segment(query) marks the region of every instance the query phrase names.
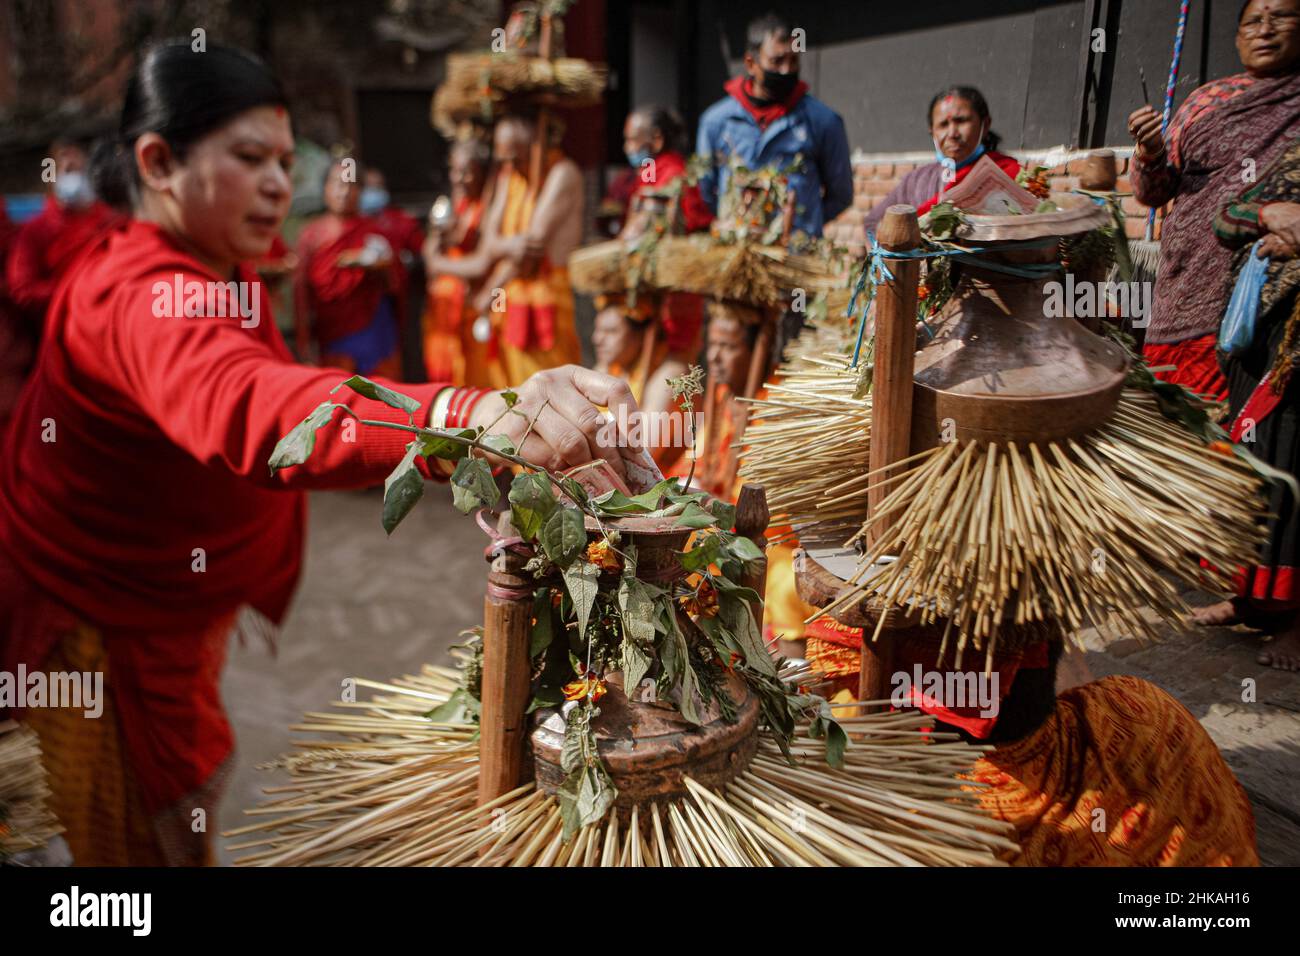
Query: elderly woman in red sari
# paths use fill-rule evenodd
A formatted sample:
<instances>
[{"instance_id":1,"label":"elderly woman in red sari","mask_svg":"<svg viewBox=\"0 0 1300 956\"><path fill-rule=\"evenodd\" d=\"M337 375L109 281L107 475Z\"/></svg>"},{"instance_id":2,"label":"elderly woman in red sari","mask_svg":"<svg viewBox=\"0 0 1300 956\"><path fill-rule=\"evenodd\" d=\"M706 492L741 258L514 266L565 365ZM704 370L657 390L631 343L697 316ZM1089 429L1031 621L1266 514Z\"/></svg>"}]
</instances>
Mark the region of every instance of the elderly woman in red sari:
<instances>
[{"instance_id":1,"label":"elderly woman in red sari","mask_svg":"<svg viewBox=\"0 0 1300 956\"><path fill-rule=\"evenodd\" d=\"M1129 176L1136 199L1151 207L1173 203L1162 224L1159 265L1152 311L1145 334L1144 356L1151 366L1175 366L1160 376L1221 402L1228 390L1215 356L1216 333L1229 297L1223 277L1229 272L1231 253L1215 241L1212 224L1220 207L1273 162L1300 131L1300 0L1248 0L1241 9L1235 45L1245 72L1210 82L1194 91L1180 107L1162 137L1160 114L1147 105L1133 112L1127 123L1137 145Z\"/></svg>"},{"instance_id":2,"label":"elderly woman in red sari","mask_svg":"<svg viewBox=\"0 0 1300 956\"><path fill-rule=\"evenodd\" d=\"M270 315L269 302L248 263L267 253L289 210L294 140L282 90L262 62L241 51L209 43L206 52L193 53L188 38L147 50L127 88L116 151L97 175L103 197L133 208L133 220L84 257L53 302L37 367L9 423L0 454L0 670L102 673L104 690L96 714L69 707L29 706L21 716L40 736L57 815L78 864L143 865L204 862L211 853L207 838L233 742L218 692L226 641L238 611L250 607L275 624L284 616L301 567L307 489L365 487L381 481L403 456L401 431L358 429L354 441L323 442L308 463L270 475L267 463L274 445L346 377L343 372L295 364ZM516 389L526 417L506 415L498 428L514 438L527 458L554 469L603 457L622 475L622 453L598 439L602 405L632 415L636 406L624 383L571 365L537 374ZM423 406L415 415L436 425L487 424L506 411L502 395L429 383L402 387ZM257 309L178 309L168 290L190 282L250 291ZM360 417L405 422L404 413L359 396L348 401ZM209 828L192 826L203 809Z\"/></svg>"}]
</instances>

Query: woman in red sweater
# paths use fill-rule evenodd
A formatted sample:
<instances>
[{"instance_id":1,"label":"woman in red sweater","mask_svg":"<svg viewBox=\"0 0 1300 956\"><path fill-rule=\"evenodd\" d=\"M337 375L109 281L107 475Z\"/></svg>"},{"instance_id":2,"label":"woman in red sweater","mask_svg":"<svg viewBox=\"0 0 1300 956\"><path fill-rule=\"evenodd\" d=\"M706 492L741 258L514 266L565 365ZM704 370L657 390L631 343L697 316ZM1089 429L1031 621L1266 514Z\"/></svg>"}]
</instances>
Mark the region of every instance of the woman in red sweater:
<instances>
[{"instance_id":1,"label":"woman in red sweater","mask_svg":"<svg viewBox=\"0 0 1300 956\"><path fill-rule=\"evenodd\" d=\"M149 49L127 87L116 152L96 174L101 196L133 209L133 219L87 254L50 304L44 349L0 444L0 671L103 673L103 697L91 708L49 707L29 699L22 716L41 738L56 811L78 864L205 863L211 852L201 818L211 823L233 740L219 697L219 676L231 624L245 607L278 624L300 573L306 489L368 486L380 482L402 457L403 434L389 429L356 429L355 441L323 441L306 464L270 475L267 463L277 439L303 419L346 374L295 364L279 335L265 294L247 263L267 253L289 209L293 136L281 89L265 66L242 51L216 46L195 54L185 39ZM623 473L619 451L598 445L599 405L636 407L622 381L567 366L541 373L519 386L520 409L536 421L520 452L553 469L602 457ZM448 401L467 425L490 422L505 408L498 393L446 394L438 383L401 387L427 407L421 418L441 425ZM229 310L190 300L187 284L238 282ZM347 399L361 417L404 421L404 414L375 401ZM528 420L508 414L499 429L519 440Z\"/></svg>"}]
</instances>

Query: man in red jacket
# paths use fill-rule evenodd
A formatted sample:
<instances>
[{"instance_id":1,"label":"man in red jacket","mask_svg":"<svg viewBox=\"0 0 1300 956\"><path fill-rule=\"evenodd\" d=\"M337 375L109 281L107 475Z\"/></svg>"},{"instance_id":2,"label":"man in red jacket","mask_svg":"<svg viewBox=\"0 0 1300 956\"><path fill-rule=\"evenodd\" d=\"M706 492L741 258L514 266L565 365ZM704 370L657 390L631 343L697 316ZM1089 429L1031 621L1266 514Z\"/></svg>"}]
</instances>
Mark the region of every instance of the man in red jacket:
<instances>
[{"instance_id":1,"label":"man in red jacket","mask_svg":"<svg viewBox=\"0 0 1300 956\"><path fill-rule=\"evenodd\" d=\"M88 156L79 144L57 140L51 147L55 175L44 209L20 229L5 266L9 295L30 327L39 330L58 282L81 253L116 221L117 217L109 207L96 199L87 174Z\"/></svg>"}]
</instances>

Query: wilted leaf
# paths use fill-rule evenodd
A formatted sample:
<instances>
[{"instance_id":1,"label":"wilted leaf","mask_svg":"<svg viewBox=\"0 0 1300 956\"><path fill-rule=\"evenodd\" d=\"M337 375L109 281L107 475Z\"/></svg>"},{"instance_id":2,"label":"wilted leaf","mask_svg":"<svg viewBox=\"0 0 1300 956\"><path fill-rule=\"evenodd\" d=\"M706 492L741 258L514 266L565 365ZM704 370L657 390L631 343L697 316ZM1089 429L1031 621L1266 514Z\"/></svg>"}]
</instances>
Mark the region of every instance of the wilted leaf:
<instances>
[{"instance_id":1,"label":"wilted leaf","mask_svg":"<svg viewBox=\"0 0 1300 956\"><path fill-rule=\"evenodd\" d=\"M568 568L585 548L587 543L587 537L582 513L575 508L557 507L542 528L540 540L547 557L562 570Z\"/></svg>"},{"instance_id":2,"label":"wilted leaf","mask_svg":"<svg viewBox=\"0 0 1300 956\"><path fill-rule=\"evenodd\" d=\"M535 593L533 612L534 621L531 628L529 654L530 659L535 660L540 653L549 647L553 639L553 621L550 588L541 588Z\"/></svg>"},{"instance_id":3,"label":"wilted leaf","mask_svg":"<svg viewBox=\"0 0 1300 956\"><path fill-rule=\"evenodd\" d=\"M618 593L619 608L624 634L622 645L622 664L625 680L625 688L629 694L640 682L649 668L651 661L649 650L653 648L656 635L655 620L656 612L654 599L647 586L636 577L636 550L634 544L626 547L626 559Z\"/></svg>"},{"instance_id":4,"label":"wilted leaf","mask_svg":"<svg viewBox=\"0 0 1300 956\"><path fill-rule=\"evenodd\" d=\"M447 701L425 714L427 718L437 723L471 723L470 716L478 714L478 702L472 699L464 688L459 688L452 693Z\"/></svg>"},{"instance_id":5,"label":"wilted leaf","mask_svg":"<svg viewBox=\"0 0 1300 956\"><path fill-rule=\"evenodd\" d=\"M383 402L391 407L400 409L412 414L420 409L421 404L418 400L388 388L359 375L353 375L330 391L332 395L345 386L362 396Z\"/></svg>"},{"instance_id":6,"label":"wilted leaf","mask_svg":"<svg viewBox=\"0 0 1300 956\"><path fill-rule=\"evenodd\" d=\"M421 498L424 490L424 480L415 463L415 459L421 450L421 442L412 440L406 447L406 453L392 473L385 479L382 523L386 533L390 534Z\"/></svg>"},{"instance_id":7,"label":"wilted leaf","mask_svg":"<svg viewBox=\"0 0 1300 956\"><path fill-rule=\"evenodd\" d=\"M598 568L584 561L578 561L563 569L562 574L568 594L573 604L579 621L579 637L585 637L590 615L597 593L597 585L600 572Z\"/></svg>"},{"instance_id":8,"label":"wilted leaf","mask_svg":"<svg viewBox=\"0 0 1300 956\"><path fill-rule=\"evenodd\" d=\"M697 571L705 569L719 557L721 542L718 535L709 534L697 539L691 549L678 555L679 562L688 571Z\"/></svg>"},{"instance_id":9,"label":"wilted leaf","mask_svg":"<svg viewBox=\"0 0 1300 956\"><path fill-rule=\"evenodd\" d=\"M572 500L580 504L586 504L589 499L587 492L576 480L570 477L565 477L560 479L561 486Z\"/></svg>"},{"instance_id":10,"label":"wilted leaf","mask_svg":"<svg viewBox=\"0 0 1300 956\"><path fill-rule=\"evenodd\" d=\"M697 529L716 526L718 522L715 516L701 507L696 502L690 502L675 524L682 527Z\"/></svg>"},{"instance_id":11,"label":"wilted leaf","mask_svg":"<svg viewBox=\"0 0 1300 956\"><path fill-rule=\"evenodd\" d=\"M764 557L764 552L755 545L749 538L740 535L726 536L724 544L726 550L736 559L745 562L757 561Z\"/></svg>"},{"instance_id":12,"label":"wilted leaf","mask_svg":"<svg viewBox=\"0 0 1300 956\"><path fill-rule=\"evenodd\" d=\"M716 519L717 526L724 531L730 531L735 524L736 509L734 505L720 499L714 499L710 504L709 509Z\"/></svg>"},{"instance_id":13,"label":"wilted leaf","mask_svg":"<svg viewBox=\"0 0 1300 956\"><path fill-rule=\"evenodd\" d=\"M535 473L520 473L513 479L508 498L511 508L512 523L524 538L530 541L536 541L544 524L553 515L558 503L549 481L542 475Z\"/></svg>"},{"instance_id":14,"label":"wilted leaf","mask_svg":"<svg viewBox=\"0 0 1300 956\"><path fill-rule=\"evenodd\" d=\"M435 457L455 462L460 460L468 455L469 447L465 443L446 438L438 438L422 435L420 439L422 443L421 453L427 457ZM474 440L478 434L472 429L465 429L455 433L458 437Z\"/></svg>"},{"instance_id":15,"label":"wilted leaf","mask_svg":"<svg viewBox=\"0 0 1300 956\"><path fill-rule=\"evenodd\" d=\"M490 434L479 439L480 443L493 450L506 455L513 455L517 454L517 450L511 439L507 436L502 434Z\"/></svg>"},{"instance_id":16,"label":"wilted leaf","mask_svg":"<svg viewBox=\"0 0 1300 956\"><path fill-rule=\"evenodd\" d=\"M498 502L500 495L490 468L483 459L467 457L459 461L451 479L454 506L463 513L468 513L482 507L493 508Z\"/></svg>"},{"instance_id":17,"label":"wilted leaf","mask_svg":"<svg viewBox=\"0 0 1300 956\"><path fill-rule=\"evenodd\" d=\"M318 429L332 420L335 411L342 406L328 401L322 403L288 433L278 441L268 461L272 476L280 469L304 463L313 452Z\"/></svg>"},{"instance_id":18,"label":"wilted leaf","mask_svg":"<svg viewBox=\"0 0 1300 956\"><path fill-rule=\"evenodd\" d=\"M765 648L760 631L751 611L749 604L737 596L734 591L725 591L720 592L721 615L723 622L739 646L747 664L760 672L769 676L776 676L775 662Z\"/></svg>"}]
</instances>

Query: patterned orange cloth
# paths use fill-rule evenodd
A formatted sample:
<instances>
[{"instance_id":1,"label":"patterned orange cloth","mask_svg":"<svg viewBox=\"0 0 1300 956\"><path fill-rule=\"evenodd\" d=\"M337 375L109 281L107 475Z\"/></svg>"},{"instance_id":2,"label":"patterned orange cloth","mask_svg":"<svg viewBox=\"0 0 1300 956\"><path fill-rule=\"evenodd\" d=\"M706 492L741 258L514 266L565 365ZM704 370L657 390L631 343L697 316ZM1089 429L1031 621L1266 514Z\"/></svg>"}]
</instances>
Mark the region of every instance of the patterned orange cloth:
<instances>
[{"instance_id":1,"label":"patterned orange cloth","mask_svg":"<svg viewBox=\"0 0 1300 956\"><path fill-rule=\"evenodd\" d=\"M820 672L831 683L829 697L846 690L856 697L858 691L861 662L860 648L853 648L825 639L810 624L805 631L805 657L814 670ZM813 624L818 625L829 620L823 617Z\"/></svg>"},{"instance_id":2,"label":"patterned orange cloth","mask_svg":"<svg viewBox=\"0 0 1300 956\"><path fill-rule=\"evenodd\" d=\"M217 804L229 763L218 769L192 797L153 815L147 810L141 781L130 759L117 697L127 680L115 682L101 635L95 628L79 622L56 643L41 669L47 672L99 672L103 674L103 710L98 718L87 718L83 707L35 707L24 712L23 723L38 734L51 791L50 806L62 826L75 866L133 866L212 865L215 859L210 834L216 823ZM197 807L203 808L203 827L195 828Z\"/></svg>"},{"instance_id":3,"label":"patterned orange cloth","mask_svg":"<svg viewBox=\"0 0 1300 956\"><path fill-rule=\"evenodd\" d=\"M996 817L1015 824L1023 852L1011 862L1019 866L1258 866L1253 815L1249 800L1206 731L1184 707L1159 687L1132 676L1112 676L1059 694L1055 711L1037 731L1018 741L1000 746L977 761L970 779L988 785L979 798L982 806Z\"/></svg>"}]
</instances>

